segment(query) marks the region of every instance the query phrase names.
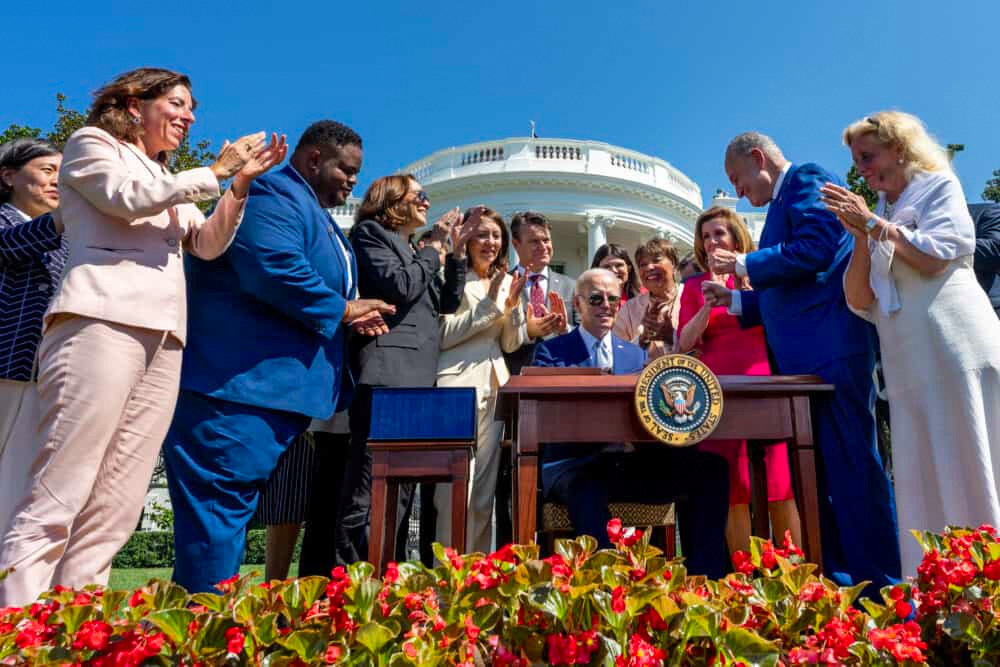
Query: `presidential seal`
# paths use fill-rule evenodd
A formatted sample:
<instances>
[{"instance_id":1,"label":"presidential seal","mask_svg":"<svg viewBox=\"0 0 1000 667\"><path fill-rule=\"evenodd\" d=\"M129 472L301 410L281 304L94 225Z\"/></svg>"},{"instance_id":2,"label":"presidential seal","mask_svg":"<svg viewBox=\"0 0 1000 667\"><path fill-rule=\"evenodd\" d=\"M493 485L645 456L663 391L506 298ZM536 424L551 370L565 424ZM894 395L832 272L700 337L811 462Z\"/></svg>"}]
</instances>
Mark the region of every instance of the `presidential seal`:
<instances>
[{"instance_id":1,"label":"presidential seal","mask_svg":"<svg viewBox=\"0 0 1000 667\"><path fill-rule=\"evenodd\" d=\"M706 365L694 357L678 354L673 354L657 358L640 373L635 392L635 407L640 421L650 434L667 445L680 447L693 445L709 437L720 421L723 407L723 393L719 380Z\"/></svg>"}]
</instances>

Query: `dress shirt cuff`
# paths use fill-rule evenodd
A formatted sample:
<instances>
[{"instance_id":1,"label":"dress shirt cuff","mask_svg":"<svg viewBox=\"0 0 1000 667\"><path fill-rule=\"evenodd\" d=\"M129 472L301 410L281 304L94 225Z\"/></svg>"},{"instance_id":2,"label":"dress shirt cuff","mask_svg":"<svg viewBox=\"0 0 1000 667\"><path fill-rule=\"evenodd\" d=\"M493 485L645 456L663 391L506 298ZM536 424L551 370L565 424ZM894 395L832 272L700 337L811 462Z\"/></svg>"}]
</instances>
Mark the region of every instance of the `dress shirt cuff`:
<instances>
[{"instance_id":1,"label":"dress shirt cuff","mask_svg":"<svg viewBox=\"0 0 1000 667\"><path fill-rule=\"evenodd\" d=\"M740 290L730 290L732 297L730 306L727 308L727 312L731 315L738 316L742 315L742 303ZM745 255L740 255L740 257L745 257Z\"/></svg>"},{"instance_id":2,"label":"dress shirt cuff","mask_svg":"<svg viewBox=\"0 0 1000 667\"><path fill-rule=\"evenodd\" d=\"M736 255L735 264L735 273L740 277L747 277L746 258L746 254L741 253Z\"/></svg>"}]
</instances>

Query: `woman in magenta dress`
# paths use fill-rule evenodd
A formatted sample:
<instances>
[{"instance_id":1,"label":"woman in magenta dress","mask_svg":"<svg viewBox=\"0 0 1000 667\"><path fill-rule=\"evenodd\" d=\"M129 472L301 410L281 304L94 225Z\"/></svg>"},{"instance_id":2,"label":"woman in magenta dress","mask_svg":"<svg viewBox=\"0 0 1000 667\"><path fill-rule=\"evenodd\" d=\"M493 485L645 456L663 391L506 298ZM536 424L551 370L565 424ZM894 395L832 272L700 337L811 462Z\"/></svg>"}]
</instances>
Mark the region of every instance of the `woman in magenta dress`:
<instances>
[{"instance_id":1,"label":"woman in magenta dress","mask_svg":"<svg viewBox=\"0 0 1000 667\"><path fill-rule=\"evenodd\" d=\"M700 216L695 227L694 250L696 261L704 273L689 278L681 297L678 346L680 352L695 354L717 375L770 375L764 331L760 326L741 330L737 317L729 314L724 307L711 308L705 304L701 284L710 281L726 284L730 289L748 289L747 279L735 275L718 274L712 271L712 253L719 248L742 254L753 250L753 240L736 211L723 207L712 207ZM731 552L748 548L751 531L749 508L751 490L746 442L738 440L711 440L700 443L699 448L725 456L730 465L730 509L727 527L727 542ZM774 535L778 540L787 529L796 543L801 543L801 527L793 493L785 442L766 447L765 454L769 513Z\"/></svg>"}]
</instances>

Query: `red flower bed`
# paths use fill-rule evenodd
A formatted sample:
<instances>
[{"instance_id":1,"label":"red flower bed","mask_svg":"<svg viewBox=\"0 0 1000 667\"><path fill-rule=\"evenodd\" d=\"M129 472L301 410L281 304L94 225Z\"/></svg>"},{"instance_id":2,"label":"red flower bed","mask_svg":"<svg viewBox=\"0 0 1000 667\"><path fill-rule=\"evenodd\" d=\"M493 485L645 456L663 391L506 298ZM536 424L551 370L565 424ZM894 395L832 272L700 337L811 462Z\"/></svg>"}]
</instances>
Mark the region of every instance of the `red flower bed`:
<instances>
[{"instance_id":1,"label":"red flower bed","mask_svg":"<svg viewBox=\"0 0 1000 667\"><path fill-rule=\"evenodd\" d=\"M994 665L1000 663L1000 545L991 526L918 536L927 551L915 581L882 590L882 601L857 600L863 585L842 589L820 576L788 539L780 546L754 539L750 553L735 554L734 573L718 581L688 575L681 561L667 561L640 530L626 529L615 519L607 527L616 549L599 551L591 537L559 541L556 554L539 560L536 546L509 545L494 553L463 555L437 545L438 566L430 569L415 563L391 564L381 579L367 562L333 570L330 577L313 577L256 585L236 577L218 584L219 593L190 595L174 584L156 580L131 593L95 588L77 592L58 587L27 608L0 608L0 665L258 665L280 667L303 665L456 666L602 665L626 667L678 665Z\"/></svg>"}]
</instances>

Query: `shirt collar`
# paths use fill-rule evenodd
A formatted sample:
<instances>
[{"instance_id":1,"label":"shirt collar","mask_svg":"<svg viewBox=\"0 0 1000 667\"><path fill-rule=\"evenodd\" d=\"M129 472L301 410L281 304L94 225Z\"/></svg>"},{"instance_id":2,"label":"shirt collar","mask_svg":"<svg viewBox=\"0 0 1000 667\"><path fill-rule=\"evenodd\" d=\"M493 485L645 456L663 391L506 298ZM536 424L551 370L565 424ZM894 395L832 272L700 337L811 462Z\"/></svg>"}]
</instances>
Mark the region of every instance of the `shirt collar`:
<instances>
[{"instance_id":1,"label":"shirt collar","mask_svg":"<svg viewBox=\"0 0 1000 667\"><path fill-rule=\"evenodd\" d=\"M31 220L30 216L29 216L19 209L13 205L8 202L7 206L19 216L21 217L23 221L27 221Z\"/></svg>"},{"instance_id":2,"label":"shirt collar","mask_svg":"<svg viewBox=\"0 0 1000 667\"><path fill-rule=\"evenodd\" d=\"M549 279L549 266L544 267L542 271L537 273L529 271L527 268L520 264L519 267L529 278L534 275L541 275L543 280L547 282Z\"/></svg>"},{"instance_id":3,"label":"shirt collar","mask_svg":"<svg viewBox=\"0 0 1000 667\"><path fill-rule=\"evenodd\" d=\"M792 166L792 163L788 162L782 169L777 179L776 180L772 194L772 200L777 198L784 180L785 176Z\"/></svg>"},{"instance_id":4,"label":"shirt collar","mask_svg":"<svg viewBox=\"0 0 1000 667\"><path fill-rule=\"evenodd\" d=\"M595 345L599 340L582 326L578 326L578 330L583 339L588 352L592 354ZM611 332L608 332L600 341L602 345L609 353L609 358L612 350L611 341Z\"/></svg>"}]
</instances>

